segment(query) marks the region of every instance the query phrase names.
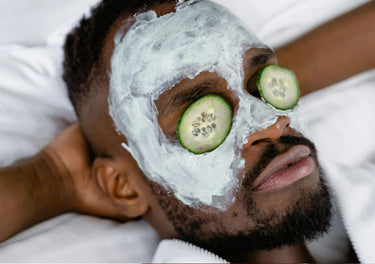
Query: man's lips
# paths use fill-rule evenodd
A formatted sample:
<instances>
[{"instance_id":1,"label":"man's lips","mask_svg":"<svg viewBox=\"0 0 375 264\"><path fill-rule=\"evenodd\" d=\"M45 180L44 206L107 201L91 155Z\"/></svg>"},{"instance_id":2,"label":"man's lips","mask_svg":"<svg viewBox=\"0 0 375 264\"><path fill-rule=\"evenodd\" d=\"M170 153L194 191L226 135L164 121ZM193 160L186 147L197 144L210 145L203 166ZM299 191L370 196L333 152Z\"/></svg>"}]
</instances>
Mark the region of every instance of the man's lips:
<instances>
[{"instance_id":1,"label":"man's lips","mask_svg":"<svg viewBox=\"0 0 375 264\"><path fill-rule=\"evenodd\" d=\"M265 169L259 176L255 181L253 185L253 190L257 192L270 190L279 189L289 185L311 174L314 169L315 165L313 159L310 157L311 151L307 146L299 145L292 148L287 152L283 154L276 157Z\"/></svg>"}]
</instances>

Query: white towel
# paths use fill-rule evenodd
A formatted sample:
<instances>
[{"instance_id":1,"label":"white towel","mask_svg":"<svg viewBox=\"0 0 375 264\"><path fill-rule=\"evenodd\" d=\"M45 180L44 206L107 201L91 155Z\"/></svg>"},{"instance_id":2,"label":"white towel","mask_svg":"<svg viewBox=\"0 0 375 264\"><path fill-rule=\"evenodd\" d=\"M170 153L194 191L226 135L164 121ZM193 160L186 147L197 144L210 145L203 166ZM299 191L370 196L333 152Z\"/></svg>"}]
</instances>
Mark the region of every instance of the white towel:
<instances>
[{"instance_id":1,"label":"white towel","mask_svg":"<svg viewBox=\"0 0 375 264\"><path fill-rule=\"evenodd\" d=\"M326 169L329 174L329 182L333 190L333 195L337 201L340 213L346 230L353 245L354 250L359 258L361 263L375 263L375 220L375 163L366 163L356 167L351 167L331 162L326 158L324 164Z\"/></svg>"},{"instance_id":2,"label":"white towel","mask_svg":"<svg viewBox=\"0 0 375 264\"><path fill-rule=\"evenodd\" d=\"M228 263L227 261L208 251L186 242L179 240L174 239L172 240L164 240L160 242L157 249L152 262L155 263Z\"/></svg>"}]
</instances>

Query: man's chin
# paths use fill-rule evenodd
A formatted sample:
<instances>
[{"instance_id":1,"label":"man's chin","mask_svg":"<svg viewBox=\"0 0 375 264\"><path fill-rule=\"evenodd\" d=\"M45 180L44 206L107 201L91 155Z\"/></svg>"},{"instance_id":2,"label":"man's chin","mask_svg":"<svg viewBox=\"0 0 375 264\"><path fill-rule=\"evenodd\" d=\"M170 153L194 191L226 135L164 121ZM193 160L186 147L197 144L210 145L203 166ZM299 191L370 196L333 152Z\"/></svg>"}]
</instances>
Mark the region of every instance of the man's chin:
<instances>
[{"instance_id":1,"label":"man's chin","mask_svg":"<svg viewBox=\"0 0 375 264\"><path fill-rule=\"evenodd\" d=\"M251 199L251 194L247 197L238 198L238 206L235 215L231 212L224 212L220 214L209 214L185 205L161 186L151 181L146 180L159 204L174 227L179 238L211 251L221 256L261 250L270 250L286 246L298 244L315 239L322 235L328 230L331 216L331 201L328 189L322 176L313 184L306 185L302 184L293 199L289 199L287 206L265 207L260 201ZM235 225L239 228L234 231Z\"/></svg>"},{"instance_id":2,"label":"man's chin","mask_svg":"<svg viewBox=\"0 0 375 264\"><path fill-rule=\"evenodd\" d=\"M330 225L331 213L331 201L328 189L324 182L321 182L318 187L302 196L294 203L287 208L280 211L269 212L266 214L258 210L252 213L252 219L257 223L255 227L250 230L241 231L234 235L222 234L218 234L206 241L196 241L197 244L214 252L220 255L234 254L259 250L271 250L285 246L299 244L316 239L326 233Z\"/></svg>"}]
</instances>

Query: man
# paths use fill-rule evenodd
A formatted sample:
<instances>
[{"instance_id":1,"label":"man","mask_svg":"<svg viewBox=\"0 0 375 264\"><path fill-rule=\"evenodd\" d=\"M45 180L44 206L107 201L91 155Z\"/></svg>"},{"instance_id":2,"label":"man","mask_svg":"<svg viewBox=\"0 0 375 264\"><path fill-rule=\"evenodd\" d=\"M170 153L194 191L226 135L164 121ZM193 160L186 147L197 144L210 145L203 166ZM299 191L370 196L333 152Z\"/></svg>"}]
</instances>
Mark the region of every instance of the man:
<instances>
[{"instance_id":1,"label":"man","mask_svg":"<svg viewBox=\"0 0 375 264\"><path fill-rule=\"evenodd\" d=\"M185 167L180 168L178 162L186 163L190 159L193 164L201 159L209 163L208 154L197 156L178 146L176 152L168 147L177 141L173 136L177 129L178 119L189 104L208 94L217 94L227 99L234 109L241 109L237 87L229 88L226 83L230 81L229 77L224 78L217 72L208 73L206 67L191 78L189 68L194 65L194 70L201 67L197 62L207 59L211 54L199 52L194 43L201 41L200 31L205 31L206 42L213 46L209 39L215 39L217 31L227 34L239 28L239 23L218 6L206 1L183 4L176 8L175 2L165 2L151 7L160 17L145 18L146 23L134 28L148 12L143 11L135 22L133 16L121 16L119 21L115 21L103 43L101 62L93 66L87 74L87 81L77 80L76 71L85 67L76 63L77 58L67 55L65 63L65 78L85 134L93 151L98 158L94 163L95 176L103 189L112 197L124 216L133 217L143 216L163 238L179 238L210 250L230 260L251 261L245 258L233 259L232 254L242 254L247 258L250 250L271 250L281 246L299 244L325 231L329 222L330 207L328 193L322 182L314 148L311 143L296 131L289 127L290 118L281 114L274 124L247 136L247 143L241 146L242 158L245 162L245 168L237 168L229 175L233 180L226 183L229 189L227 193L217 194L214 189L196 190L206 182L198 178L206 177L219 182L221 177L218 173L225 174L226 166L212 177L203 165L199 165L198 171L188 174L204 172L198 175L192 193L178 197L177 191L183 192L188 186L180 184L172 178L185 179L187 185L193 184L185 173ZM274 54L267 48L257 44L261 48L249 48L242 55L241 65L233 65L243 71L247 80L265 65L277 63ZM133 70L140 78L129 84L134 94L140 94L141 98L121 97L122 91L126 91L126 78L120 81L123 86L118 93L107 88L117 76L115 67L127 67L124 74ZM301 174L301 180L291 179L286 182L258 192L253 191L265 178L288 165L292 165L284 179L295 170L294 175ZM142 104L150 94L158 94L160 90L142 93L148 83L135 86L144 79L153 87L159 84L153 83L155 71L155 79L165 79L170 86L146 103ZM152 122L156 117L163 132L170 142L161 142L159 146L153 145L152 126L159 125ZM213 21L215 28L212 32L204 26L199 29L198 24L208 23L205 19L214 14L235 26L228 29L218 21ZM147 49L153 42L166 47L168 53L164 53L163 47L157 47L153 53L147 55L147 50L138 50L143 44ZM75 38L83 36L72 34L68 39L66 48L68 55L70 51L81 52L73 48ZM232 42L221 51L229 61L236 48ZM157 63L163 71L175 71L179 81L170 81L176 76L157 72L152 63ZM220 152L231 160L231 151L213 150L214 160L221 159ZM114 55L121 52L122 47L128 53L119 59L124 65L115 66ZM257 41L246 37L241 40L241 29L229 38L251 43ZM206 203L200 196L206 196L215 196L222 200L218 206L214 201ZM303 159L309 159L314 158L313 164L307 173L303 171L307 165L298 163ZM181 57L175 66L173 57L175 53L182 53L190 59L185 63ZM144 176L130 152L138 152L138 162L147 172ZM121 37L125 42L130 30L134 35L130 41L114 48ZM171 48L164 38L164 33L177 45ZM154 100L158 115L146 106ZM191 26L185 24L193 20L197 14L202 19ZM185 33L195 28L198 32L189 39ZM127 126L134 138L130 138L122 129ZM172 170L172 175L159 180L155 175L167 176L168 170ZM304 248L299 245L287 249L293 252ZM130 120L117 107L124 109L131 114ZM167 147L166 156L155 149ZM171 37L180 33L185 37L181 40ZM131 151L126 151L122 146L127 141ZM131 140L140 143L147 142L139 146L129 144ZM139 103L144 111L139 113L135 112ZM159 28L159 20L164 18L163 27ZM152 39L146 45L141 41L148 38ZM237 129L234 123L232 133L238 133ZM153 160L161 156L153 168ZM120 116L120 123L111 123ZM152 115L145 121L142 115ZM140 69L134 62L145 67ZM199 47L206 52L204 44ZM223 36L221 41L230 41ZM173 159L180 154L182 159ZM151 136L139 134L143 131ZM198 57L189 61L194 54ZM152 65L149 72L146 65ZM210 163L209 170L215 170ZM180 20L178 27L172 28ZM125 35L117 35L120 30ZM137 30L145 31L138 35ZM142 137L136 139L135 133ZM147 121L153 125L147 127ZM115 129L121 130L121 136ZM162 181L174 181L166 184ZM229 192L235 192L233 198ZM211 187L216 182L209 182Z\"/></svg>"},{"instance_id":2,"label":"man","mask_svg":"<svg viewBox=\"0 0 375 264\"><path fill-rule=\"evenodd\" d=\"M310 259L301 243L306 239L311 239L326 229L329 215L329 200L327 192L319 176L318 165L313 145L298 132L289 127L290 121L288 116L278 115L275 123L248 134L246 143L240 146L241 158L246 162L243 171L236 171L231 176L241 182L238 188L232 188L228 193L234 193L234 202L225 201L223 207L202 202L188 205L181 197L177 198L171 187L155 181L152 172L144 174L139 167L148 168L139 160L135 161L137 151L144 155L148 154L128 143L133 139L115 131L115 126L122 132L118 123L113 124L114 113L108 103L110 79L107 73L114 72L112 61L114 46L113 40L119 32L126 33L134 24L133 12L140 10L136 7L125 9L118 8L122 5L114 1L99 7L93 14L93 23L108 10L113 10L110 21L100 22L102 32L84 21L79 29L68 38L66 49L65 77L85 135L96 158L93 164L94 178L86 180L85 184L75 179L61 182L67 183L66 189L73 190L71 184L88 187L83 194L75 199L74 207L65 210L79 209L87 213L91 213L124 219L143 216L159 233L163 238L180 238L209 249L229 260L248 261L265 261L258 256L264 257L262 250L272 250L267 255L286 253L288 261L305 261ZM215 83L214 87L206 87L205 93L218 94L227 99L235 110L238 106L238 94L231 92L226 85L227 79L223 78L216 72L210 72L206 69L190 79L185 77L169 87L155 99L155 107L158 111L156 129L159 125L166 138L173 142L178 119L187 105L174 111L166 117L160 113L171 108L168 98L176 98L176 94L203 83ZM252 47L243 53L243 62L252 62L240 65L247 80L265 65L276 64L276 59L268 49ZM68 150L57 140L40 155L56 157L63 156L63 162L57 165L64 171L66 165L72 171L76 168L87 175L86 159L81 162L60 153ZM300 171L301 179L291 179L282 184L267 185L264 192L254 190L261 177L284 169L283 166L292 165L286 174L292 175L291 170ZM160 17L176 12L176 6L174 1L148 6L150 10L155 10L158 16L151 19L157 22ZM298 163L302 159L310 160L309 156L314 157L313 165L308 166L308 173L302 171ZM91 48L87 58L77 59L88 44ZM76 145L73 150L81 161L85 156L78 152ZM287 245L294 245L280 250L273 249ZM96 43L94 34L103 37ZM195 6L187 4L184 10L189 10ZM82 139L76 134L77 141L82 145ZM194 99L201 98L204 94L195 95ZM97 197L86 195L91 191ZM85 34L89 36L86 40L81 40ZM124 141L129 144L124 150ZM60 212L52 212L47 217ZM52 169L46 166L44 170Z\"/></svg>"}]
</instances>

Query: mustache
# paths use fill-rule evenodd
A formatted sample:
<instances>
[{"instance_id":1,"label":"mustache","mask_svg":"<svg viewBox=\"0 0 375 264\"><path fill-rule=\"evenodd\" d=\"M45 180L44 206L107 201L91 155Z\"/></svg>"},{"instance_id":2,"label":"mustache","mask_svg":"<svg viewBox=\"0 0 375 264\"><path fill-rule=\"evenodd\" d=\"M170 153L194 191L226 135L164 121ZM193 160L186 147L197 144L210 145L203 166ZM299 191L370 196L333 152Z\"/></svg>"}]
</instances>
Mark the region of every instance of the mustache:
<instances>
[{"instance_id":1,"label":"mustache","mask_svg":"<svg viewBox=\"0 0 375 264\"><path fill-rule=\"evenodd\" d=\"M242 187L248 190L252 189L252 184L266 167L270 164L273 159L282 154L285 153L294 146L301 145L307 146L311 151L312 156L315 158L317 157L317 151L315 145L311 141L304 137L286 136L281 136L278 140L270 142L265 148L265 149L254 168L249 171L245 173L245 176L242 183ZM264 140L266 142L270 140Z\"/></svg>"}]
</instances>

